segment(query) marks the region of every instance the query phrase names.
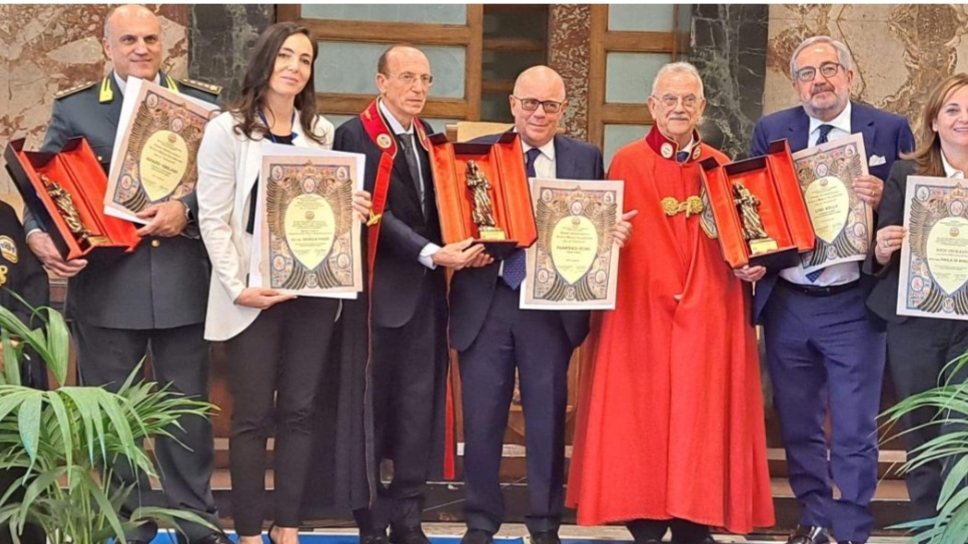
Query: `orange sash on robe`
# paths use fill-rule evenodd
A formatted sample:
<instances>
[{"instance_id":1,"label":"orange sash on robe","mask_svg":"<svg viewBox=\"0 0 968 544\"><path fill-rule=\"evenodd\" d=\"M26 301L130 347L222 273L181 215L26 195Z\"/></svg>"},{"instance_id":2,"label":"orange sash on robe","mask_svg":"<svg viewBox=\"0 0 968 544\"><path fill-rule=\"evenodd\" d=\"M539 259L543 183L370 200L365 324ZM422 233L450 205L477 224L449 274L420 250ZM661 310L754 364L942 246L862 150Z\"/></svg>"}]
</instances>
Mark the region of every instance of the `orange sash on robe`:
<instances>
[{"instance_id":1,"label":"orange sash on robe","mask_svg":"<svg viewBox=\"0 0 968 544\"><path fill-rule=\"evenodd\" d=\"M680 202L700 193L699 161L714 155L723 164L728 158L704 144L684 164L675 162L675 145L654 129L647 138L625 146L614 157L607 177L625 181L625 209L640 211L633 223L637 231L622 251L616 310L602 313L594 331L598 340L585 371L566 504L577 508L579 524L594 525L624 520L681 518L739 533L775 524L766 453L764 416L756 339L749 320L749 288L726 266L718 241L707 237L700 227L698 215L666 217L659 202L670 195Z\"/></svg>"}]
</instances>

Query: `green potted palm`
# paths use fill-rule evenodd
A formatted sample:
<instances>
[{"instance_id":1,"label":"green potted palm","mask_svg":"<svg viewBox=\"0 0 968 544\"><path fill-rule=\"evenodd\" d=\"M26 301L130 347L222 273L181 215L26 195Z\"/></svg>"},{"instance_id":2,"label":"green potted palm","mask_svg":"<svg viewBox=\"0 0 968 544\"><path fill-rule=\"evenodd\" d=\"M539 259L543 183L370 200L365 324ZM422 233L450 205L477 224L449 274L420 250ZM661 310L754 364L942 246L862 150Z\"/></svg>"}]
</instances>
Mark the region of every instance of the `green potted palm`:
<instances>
[{"instance_id":1,"label":"green potted palm","mask_svg":"<svg viewBox=\"0 0 968 544\"><path fill-rule=\"evenodd\" d=\"M153 507L138 508L128 519L122 519L119 512L125 499L134 489L112 485L112 467L125 462L153 477L157 474L142 445L143 438L171 435L182 416L207 417L214 407L207 403L185 398L152 383L134 382L133 374L115 394L99 387L64 386L68 371L69 333L63 318L57 311L47 307L34 310L34 315L47 324L42 328L30 328L6 308L0 307L0 338L4 363L0 378L0 471L16 471L18 479L9 489L0 489L0 527L10 531L16 543L26 524L33 524L45 530L49 543L100 544L113 538L123 542L126 529L152 520L175 527L180 520L209 525L192 513ZM57 386L48 392L21 385L20 362L26 348L45 362Z\"/></svg>"},{"instance_id":2,"label":"green potted palm","mask_svg":"<svg viewBox=\"0 0 968 544\"><path fill-rule=\"evenodd\" d=\"M968 450L968 383L957 379L948 378L940 386L902 400L883 414L886 418L885 425L893 426L899 423L902 417L918 410L929 410L937 415L926 425L944 426L944 433L911 451L901 470L905 474L929 463L942 462L946 468L943 473L944 480L938 504L938 514L933 518L912 521L893 528L912 530L912 540L919 543L942 544L965 544L968 540ZM962 376L968 363L968 353L947 364L941 376ZM905 430L893 436L901 436L911 430Z\"/></svg>"}]
</instances>

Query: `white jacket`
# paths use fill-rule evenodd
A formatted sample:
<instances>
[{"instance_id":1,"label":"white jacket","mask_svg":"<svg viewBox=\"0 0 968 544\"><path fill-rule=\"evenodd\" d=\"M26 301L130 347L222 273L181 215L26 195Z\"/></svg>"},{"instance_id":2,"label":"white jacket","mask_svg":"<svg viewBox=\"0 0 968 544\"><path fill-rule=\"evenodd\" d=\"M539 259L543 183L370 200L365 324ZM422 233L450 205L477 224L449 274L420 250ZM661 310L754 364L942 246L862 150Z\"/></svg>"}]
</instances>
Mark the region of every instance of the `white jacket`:
<instances>
[{"instance_id":1,"label":"white jacket","mask_svg":"<svg viewBox=\"0 0 968 544\"><path fill-rule=\"evenodd\" d=\"M249 268L252 237L246 230L249 213L251 190L261 172L262 154L262 139L254 140L234 132L237 120L230 112L224 112L208 123L199 149L198 162L198 178L196 187L199 229L213 266L205 327L205 339L212 341L225 341L237 335L248 327L260 313L259 309L236 305L234 302L246 287L246 278ZM293 133L298 136L293 140L293 146L331 149L333 140L334 126L322 116L317 116L313 131L325 142L322 146L306 136L298 122L300 112L296 111Z\"/></svg>"}]
</instances>

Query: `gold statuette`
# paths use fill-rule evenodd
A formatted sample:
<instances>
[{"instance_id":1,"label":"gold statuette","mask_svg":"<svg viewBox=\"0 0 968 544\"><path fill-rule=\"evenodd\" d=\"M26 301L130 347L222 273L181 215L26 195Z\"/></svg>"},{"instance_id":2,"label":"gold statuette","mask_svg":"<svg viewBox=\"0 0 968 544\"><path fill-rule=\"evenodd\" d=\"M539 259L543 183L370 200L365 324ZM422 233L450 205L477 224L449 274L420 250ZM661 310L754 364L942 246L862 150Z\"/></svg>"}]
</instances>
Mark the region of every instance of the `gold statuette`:
<instances>
[{"instance_id":1,"label":"gold statuette","mask_svg":"<svg viewBox=\"0 0 968 544\"><path fill-rule=\"evenodd\" d=\"M61 216L65 221L69 229L82 250L95 246L108 244L110 241L107 237L94 235L83 223L79 212L69 192L58 183L52 180L42 173L40 176L47 192L54 202Z\"/></svg>"},{"instance_id":2,"label":"gold statuette","mask_svg":"<svg viewBox=\"0 0 968 544\"><path fill-rule=\"evenodd\" d=\"M506 240L506 233L496 225L489 191L491 187L487 179L479 169L475 161L468 161L465 177L467 186L473 192L474 206L472 213L472 220L478 228L481 240Z\"/></svg>"},{"instance_id":3,"label":"gold statuette","mask_svg":"<svg viewBox=\"0 0 968 544\"><path fill-rule=\"evenodd\" d=\"M759 254L778 249L777 242L768 236L763 226L762 220L757 209L762 202L740 182L733 182L734 200L741 219L744 238L748 243L752 254Z\"/></svg>"}]
</instances>

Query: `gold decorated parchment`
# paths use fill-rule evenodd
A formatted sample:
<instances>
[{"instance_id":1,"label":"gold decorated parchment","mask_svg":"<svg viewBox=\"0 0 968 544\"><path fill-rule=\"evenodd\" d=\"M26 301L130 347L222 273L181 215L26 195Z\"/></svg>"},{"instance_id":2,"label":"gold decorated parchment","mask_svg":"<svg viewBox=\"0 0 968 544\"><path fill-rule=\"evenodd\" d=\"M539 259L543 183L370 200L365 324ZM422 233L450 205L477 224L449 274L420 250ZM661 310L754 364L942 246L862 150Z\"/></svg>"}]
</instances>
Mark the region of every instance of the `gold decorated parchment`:
<instances>
[{"instance_id":1,"label":"gold decorated parchment","mask_svg":"<svg viewBox=\"0 0 968 544\"><path fill-rule=\"evenodd\" d=\"M623 205L624 181L603 181L534 179L531 190L538 234L537 242L527 251L527 274L521 289L521 308L553 310L598 309L614 309L615 303L619 251L613 240L612 228L620 219Z\"/></svg>"},{"instance_id":2,"label":"gold decorated parchment","mask_svg":"<svg viewBox=\"0 0 968 544\"><path fill-rule=\"evenodd\" d=\"M355 219L352 207L352 197L360 175L357 159L348 157L286 156L267 156L263 157L259 188L261 212L256 215L264 219L256 231L260 238L261 259L259 263L261 285L285 292L306 296L334 296L340 293L355 293L362 290L362 274L360 248L360 222Z\"/></svg>"},{"instance_id":3,"label":"gold decorated parchment","mask_svg":"<svg viewBox=\"0 0 968 544\"><path fill-rule=\"evenodd\" d=\"M864 260L869 252L873 223L873 215L871 207L853 192L852 183L856 177L868 174L867 157L862 134L858 133L797 152L793 156L795 169L816 236L816 246L814 250L800 255L801 263L806 272L813 272L834 264Z\"/></svg>"},{"instance_id":4,"label":"gold decorated parchment","mask_svg":"<svg viewBox=\"0 0 968 544\"><path fill-rule=\"evenodd\" d=\"M133 216L144 210L147 206L186 196L194 191L197 178L196 160L205 125L215 109L215 105L203 106L197 102L151 82L131 79L122 114L122 122L128 121L119 128L120 146L116 146L105 196L105 210L107 214L142 222Z\"/></svg>"},{"instance_id":5,"label":"gold decorated parchment","mask_svg":"<svg viewBox=\"0 0 968 544\"><path fill-rule=\"evenodd\" d=\"M964 179L956 179L909 176L906 183L904 225L909 230L900 250L900 269L897 314L901 315L962 320L968 320L968 187Z\"/></svg>"}]
</instances>

